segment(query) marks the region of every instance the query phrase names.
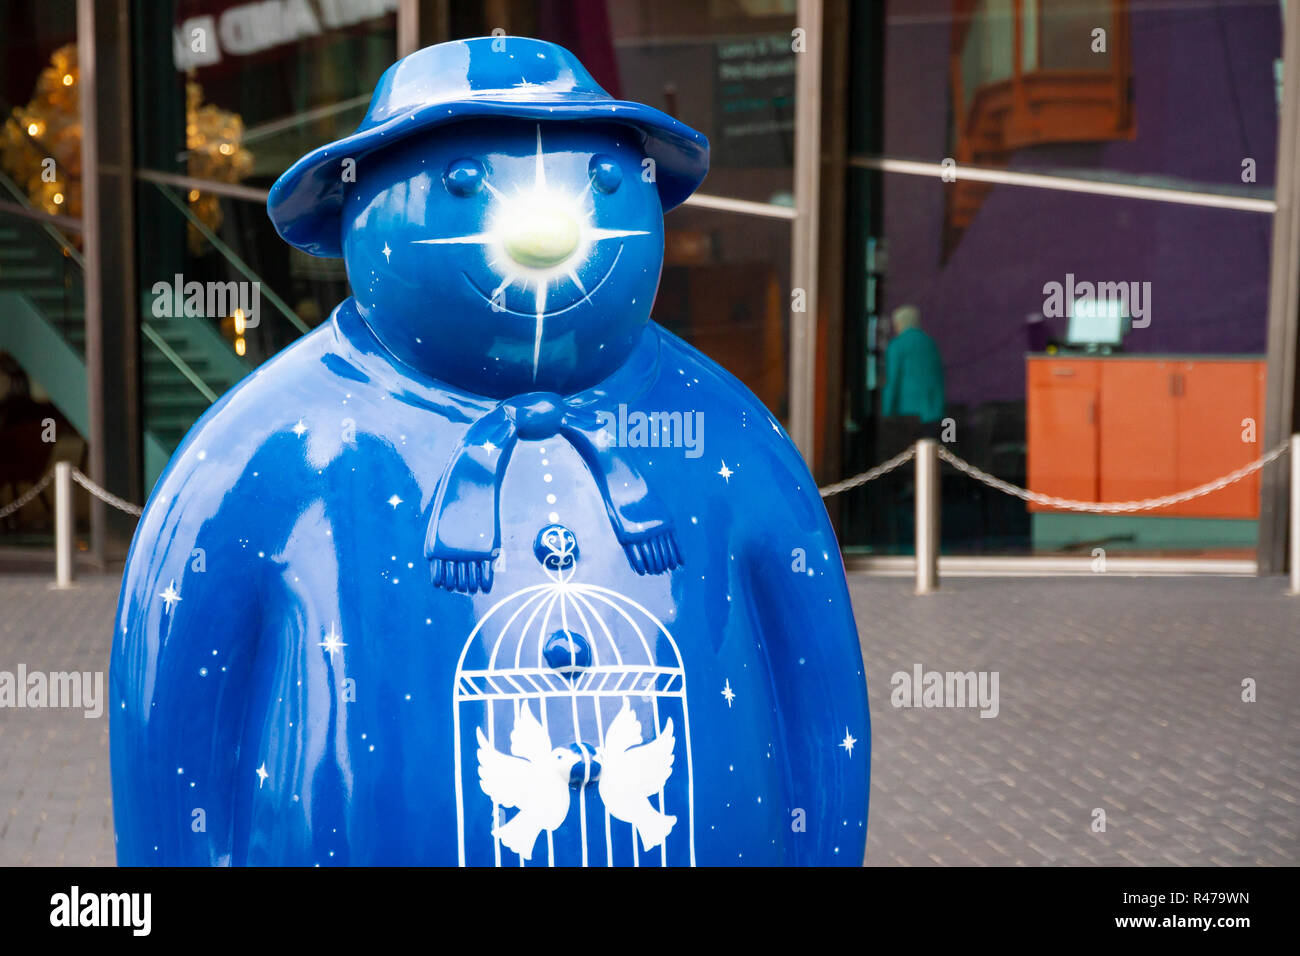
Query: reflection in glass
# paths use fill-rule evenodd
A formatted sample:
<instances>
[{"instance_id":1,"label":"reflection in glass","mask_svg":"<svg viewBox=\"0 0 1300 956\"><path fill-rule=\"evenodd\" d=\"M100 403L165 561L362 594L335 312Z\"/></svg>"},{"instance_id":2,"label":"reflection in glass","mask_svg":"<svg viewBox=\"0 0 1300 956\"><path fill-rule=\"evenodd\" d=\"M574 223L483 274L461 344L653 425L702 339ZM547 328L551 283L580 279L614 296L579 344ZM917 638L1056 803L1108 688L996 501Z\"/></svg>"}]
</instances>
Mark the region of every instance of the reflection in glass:
<instances>
[{"instance_id":1,"label":"reflection in glass","mask_svg":"<svg viewBox=\"0 0 1300 956\"><path fill-rule=\"evenodd\" d=\"M1272 63L1280 48L1281 22L1276 5L1231 5L1199 17L1122 2L963 3L966 15L920 17L906 4L890 4L883 20L883 111L854 109L854 143L881 142L876 156L957 160L955 178L880 173L864 160L850 176L854 218L848 262L866 263L866 275L850 276L846 347L845 474L864 470L924 434L940 439L957 455L1005 481L1050 495L1086 501L1124 501L1181 491L1238 468L1261 455L1270 217L1240 200L1268 199L1277 132ZM946 468L942 478L943 546L949 553L1090 553L1252 555L1257 532L1257 486L1252 479L1187 503L1132 514L1098 515L1025 504ZM845 544L877 553L911 553L912 479L904 470L845 497ZM885 400L909 367L888 357L905 335L912 309L942 358L943 412L936 423ZM1063 175L1074 179L1074 191L962 179L962 165ZM1088 189L1088 179L1159 186L1180 202L1101 195ZM1224 51L1223 57L1188 57L1187 49ZM954 69L947 77L933 67L946 60ZM854 71L880 66L856 61Z\"/></svg>"}]
</instances>

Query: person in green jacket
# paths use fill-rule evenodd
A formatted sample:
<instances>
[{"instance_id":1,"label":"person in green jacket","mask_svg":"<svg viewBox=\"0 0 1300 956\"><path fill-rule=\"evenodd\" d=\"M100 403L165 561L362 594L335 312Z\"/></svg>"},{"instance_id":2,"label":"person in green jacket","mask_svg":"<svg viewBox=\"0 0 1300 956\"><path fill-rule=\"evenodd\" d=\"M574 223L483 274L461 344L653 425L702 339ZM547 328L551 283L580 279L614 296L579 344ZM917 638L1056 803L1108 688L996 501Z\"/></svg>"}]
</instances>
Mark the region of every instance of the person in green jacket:
<instances>
[{"instance_id":1,"label":"person in green jacket","mask_svg":"<svg viewBox=\"0 0 1300 956\"><path fill-rule=\"evenodd\" d=\"M933 338L920 328L920 311L915 305L903 305L892 313L894 336L887 347L885 384L882 402L882 416L887 417L903 417L914 416L922 423L937 423L943 416L945 398L942 357Z\"/></svg>"}]
</instances>

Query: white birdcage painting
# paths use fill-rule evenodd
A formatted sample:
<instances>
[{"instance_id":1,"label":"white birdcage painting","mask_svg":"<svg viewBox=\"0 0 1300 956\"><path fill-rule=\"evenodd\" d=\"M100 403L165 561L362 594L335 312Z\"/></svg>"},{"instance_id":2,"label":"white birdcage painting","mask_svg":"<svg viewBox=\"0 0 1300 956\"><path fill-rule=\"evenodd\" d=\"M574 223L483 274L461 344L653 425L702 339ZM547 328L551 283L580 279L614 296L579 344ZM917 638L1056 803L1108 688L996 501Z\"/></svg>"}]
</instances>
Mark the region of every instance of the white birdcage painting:
<instances>
[{"instance_id":1,"label":"white birdcage painting","mask_svg":"<svg viewBox=\"0 0 1300 956\"><path fill-rule=\"evenodd\" d=\"M577 582L577 544L570 530L554 524L539 533L536 551L549 580L503 596L478 622L466 642L457 667L453 697L459 864L463 865L660 866L694 865L693 774L684 669L677 645L664 624L638 602L605 587Z\"/></svg>"}]
</instances>

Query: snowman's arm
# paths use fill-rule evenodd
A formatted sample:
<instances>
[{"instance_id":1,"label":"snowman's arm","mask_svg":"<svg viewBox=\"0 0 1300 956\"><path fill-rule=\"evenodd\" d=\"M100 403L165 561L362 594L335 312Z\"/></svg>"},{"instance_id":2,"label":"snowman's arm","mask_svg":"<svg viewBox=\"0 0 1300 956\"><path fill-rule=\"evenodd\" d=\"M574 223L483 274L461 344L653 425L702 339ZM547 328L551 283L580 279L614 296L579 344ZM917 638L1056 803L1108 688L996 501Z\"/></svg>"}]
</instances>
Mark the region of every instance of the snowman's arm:
<instances>
[{"instance_id":1,"label":"snowman's arm","mask_svg":"<svg viewBox=\"0 0 1300 956\"><path fill-rule=\"evenodd\" d=\"M865 844L870 763L870 723L863 663L839 547L812 478L790 448L787 473L773 479L772 487L782 493L749 545L750 593L763 634L764 649L772 668L776 705L780 708L790 787L787 812L796 864L860 866Z\"/></svg>"},{"instance_id":2,"label":"snowman's arm","mask_svg":"<svg viewBox=\"0 0 1300 956\"><path fill-rule=\"evenodd\" d=\"M226 489L211 486L182 460L172 466L142 517L127 564L116 618L110 670L110 747L118 864L122 865L214 865L230 860L238 746L257 631L258 582L251 574L247 554L236 542L250 519L234 513L243 504ZM180 598L168 605L168 589Z\"/></svg>"}]
</instances>

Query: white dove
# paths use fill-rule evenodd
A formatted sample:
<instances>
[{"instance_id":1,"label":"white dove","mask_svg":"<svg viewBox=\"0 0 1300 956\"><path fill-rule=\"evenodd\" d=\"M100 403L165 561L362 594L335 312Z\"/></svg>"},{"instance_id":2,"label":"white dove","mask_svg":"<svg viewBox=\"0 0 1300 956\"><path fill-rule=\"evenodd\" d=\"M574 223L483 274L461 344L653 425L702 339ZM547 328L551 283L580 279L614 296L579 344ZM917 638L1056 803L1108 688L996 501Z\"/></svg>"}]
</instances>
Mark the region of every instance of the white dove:
<instances>
[{"instance_id":1,"label":"white dove","mask_svg":"<svg viewBox=\"0 0 1300 956\"><path fill-rule=\"evenodd\" d=\"M634 826L646 851L653 849L664 841L676 822L676 817L657 811L647 798L661 790L671 773L674 756L673 724L670 717L658 737L644 745L640 724L624 697L623 706L607 730L603 747L597 748L596 757L600 764L599 793L610 815Z\"/></svg>"},{"instance_id":2,"label":"white dove","mask_svg":"<svg viewBox=\"0 0 1300 956\"><path fill-rule=\"evenodd\" d=\"M541 830L554 831L563 823L570 806L570 771L581 755L566 748L552 749L549 734L533 716L526 701L518 714L510 736L511 757L496 750L486 739L481 728L477 728L479 772L481 787L494 803L507 808L518 807L519 811L508 822L494 826L492 832L512 851L526 861L530 859Z\"/></svg>"}]
</instances>

